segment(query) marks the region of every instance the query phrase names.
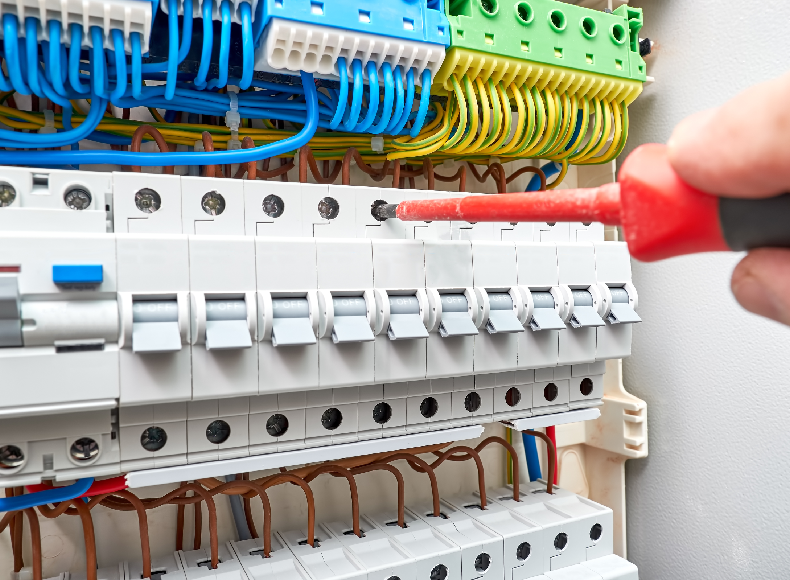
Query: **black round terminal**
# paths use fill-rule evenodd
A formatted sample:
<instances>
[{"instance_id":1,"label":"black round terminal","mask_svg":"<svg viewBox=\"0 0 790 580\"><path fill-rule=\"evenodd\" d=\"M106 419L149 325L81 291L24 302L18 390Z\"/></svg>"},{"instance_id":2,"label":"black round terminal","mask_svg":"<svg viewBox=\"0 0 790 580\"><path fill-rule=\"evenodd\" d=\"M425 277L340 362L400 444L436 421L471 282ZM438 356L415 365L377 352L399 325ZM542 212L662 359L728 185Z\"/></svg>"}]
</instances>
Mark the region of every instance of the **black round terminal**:
<instances>
[{"instance_id":1,"label":"black round terminal","mask_svg":"<svg viewBox=\"0 0 790 580\"><path fill-rule=\"evenodd\" d=\"M516 387L512 387L507 390L505 397L505 401L508 406L513 407L519 404L522 398L520 390Z\"/></svg>"},{"instance_id":2,"label":"black round terminal","mask_svg":"<svg viewBox=\"0 0 790 580\"><path fill-rule=\"evenodd\" d=\"M386 424L391 419L392 415L392 408L387 402L381 402L376 404L373 410L373 417L374 421L378 424Z\"/></svg>"},{"instance_id":3,"label":"black round terminal","mask_svg":"<svg viewBox=\"0 0 790 580\"><path fill-rule=\"evenodd\" d=\"M589 396L593 391L593 386L594 388L593 381L589 378L584 378L580 383L580 391L583 396Z\"/></svg>"},{"instance_id":4,"label":"black round terminal","mask_svg":"<svg viewBox=\"0 0 790 580\"><path fill-rule=\"evenodd\" d=\"M321 419L321 423L324 428L328 430L333 430L338 428L341 424L343 419L342 414L340 410L336 408L328 408L323 412Z\"/></svg>"},{"instance_id":5,"label":"black round terminal","mask_svg":"<svg viewBox=\"0 0 790 580\"><path fill-rule=\"evenodd\" d=\"M289 425L287 417L281 414L274 414L267 419L266 426L266 430L269 435L273 437L279 437L283 435L287 432Z\"/></svg>"},{"instance_id":6,"label":"black round terminal","mask_svg":"<svg viewBox=\"0 0 790 580\"><path fill-rule=\"evenodd\" d=\"M649 56L652 52L652 43L649 38L639 39L639 53L641 57Z\"/></svg>"},{"instance_id":7,"label":"black round terminal","mask_svg":"<svg viewBox=\"0 0 790 580\"><path fill-rule=\"evenodd\" d=\"M554 542L554 548L560 551L564 550L567 545L568 539L567 534L561 532L555 537Z\"/></svg>"},{"instance_id":8,"label":"black round terminal","mask_svg":"<svg viewBox=\"0 0 790 580\"><path fill-rule=\"evenodd\" d=\"M321 218L331 220L338 217L340 209L338 201L331 197L324 197L318 204L318 212Z\"/></svg>"},{"instance_id":9,"label":"black round terminal","mask_svg":"<svg viewBox=\"0 0 790 580\"><path fill-rule=\"evenodd\" d=\"M518 545L516 552L517 558L520 561L526 560L530 556L531 550L531 545L527 542L523 542Z\"/></svg>"},{"instance_id":10,"label":"black round terminal","mask_svg":"<svg viewBox=\"0 0 790 580\"><path fill-rule=\"evenodd\" d=\"M447 578L448 572L447 568L444 564L439 564L433 568L430 574L430 580L444 580Z\"/></svg>"},{"instance_id":11,"label":"black round terminal","mask_svg":"<svg viewBox=\"0 0 790 580\"><path fill-rule=\"evenodd\" d=\"M262 203L262 209L270 218L278 218L283 214L285 207L284 202L281 197L273 194L269 194L264 199Z\"/></svg>"},{"instance_id":12,"label":"black round terminal","mask_svg":"<svg viewBox=\"0 0 790 580\"><path fill-rule=\"evenodd\" d=\"M483 552L476 557L474 565L477 572L485 572L489 567L491 562L491 558L488 554Z\"/></svg>"},{"instance_id":13,"label":"black round terminal","mask_svg":"<svg viewBox=\"0 0 790 580\"><path fill-rule=\"evenodd\" d=\"M167 441L167 433L163 428L156 426L152 426L145 429L142 433L140 439L141 446L147 451L152 452L161 450L165 445Z\"/></svg>"},{"instance_id":14,"label":"black round terminal","mask_svg":"<svg viewBox=\"0 0 790 580\"><path fill-rule=\"evenodd\" d=\"M420 412L424 418L430 418L434 416L438 411L439 405L435 398L431 397L427 397L420 403Z\"/></svg>"},{"instance_id":15,"label":"black round terminal","mask_svg":"<svg viewBox=\"0 0 790 580\"><path fill-rule=\"evenodd\" d=\"M4 445L0 447L0 469L14 469L24 464L25 460L25 456L22 450L18 447L14 445Z\"/></svg>"},{"instance_id":16,"label":"black round terminal","mask_svg":"<svg viewBox=\"0 0 790 580\"><path fill-rule=\"evenodd\" d=\"M601 538L603 529L601 524L597 523L591 527L590 533L590 537L592 541L597 541Z\"/></svg>"},{"instance_id":17,"label":"black round terminal","mask_svg":"<svg viewBox=\"0 0 790 580\"><path fill-rule=\"evenodd\" d=\"M379 208L388 205L386 201L382 200L375 200L371 205L371 214L373 218L380 222L384 222L388 219Z\"/></svg>"},{"instance_id":18,"label":"black round terminal","mask_svg":"<svg viewBox=\"0 0 790 580\"><path fill-rule=\"evenodd\" d=\"M477 392L473 391L466 395L464 402L464 407L468 412L473 413L479 410L481 406L481 397Z\"/></svg>"},{"instance_id":19,"label":"black round terminal","mask_svg":"<svg viewBox=\"0 0 790 580\"><path fill-rule=\"evenodd\" d=\"M231 431L230 427L227 422L220 420L216 420L210 423L206 429L206 437L212 444L220 444L225 442L229 438Z\"/></svg>"}]
</instances>

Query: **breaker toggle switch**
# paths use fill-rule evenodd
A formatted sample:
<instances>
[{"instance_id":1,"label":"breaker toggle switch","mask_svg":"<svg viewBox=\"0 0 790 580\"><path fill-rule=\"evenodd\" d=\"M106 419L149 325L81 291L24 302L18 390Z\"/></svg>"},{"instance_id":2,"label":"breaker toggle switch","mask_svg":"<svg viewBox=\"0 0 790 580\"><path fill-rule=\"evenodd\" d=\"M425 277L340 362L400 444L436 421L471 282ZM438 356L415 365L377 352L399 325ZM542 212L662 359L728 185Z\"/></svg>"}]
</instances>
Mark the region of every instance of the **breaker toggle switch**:
<instances>
[{"instance_id":1,"label":"breaker toggle switch","mask_svg":"<svg viewBox=\"0 0 790 580\"><path fill-rule=\"evenodd\" d=\"M514 305L513 297L508 293L496 292L488 293L489 311L486 329L490 334L505 333L514 333L523 332L524 328L518 320L516 309Z\"/></svg>"},{"instance_id":2,"label":"breaker toggle switch","mask_svg":"<svg viewBox=\"0 0 790 580\"><path fill-rule=\"evenodd\" d=\"M411 296L388 296L389 312L389 324L387 330L387 334L390 340L402 340L428 338L428 334L423 321L423 314L420 301L415 294Z\"/></svg>"},{"instance_id":3,"label":"breaker toggle switch","mask_svg":"<svg viewBox=\"0 0 790 580\"><path fill-rule=\"evenodd\" d=\"M529 291L525 294L527 301L526 306L529 318L529 324L532 331L553 330L561 330L567 327L560 317L555 299L551 292Z\"/></svg>"},{"instance_id":4,"label":"breaker toggle switch","mask_svg":"<svg viewBox=\"0 0 790 580\"><path fill-rule=\"evenodd\" d=\"M309 345L317 343L311 320L310 306L307 298L272 298L272 343L274 347L285 346Z\"/></svg>"},{"instance_id":5,"label":"breaker toggle switch","mask_svg":"<svg viewBox=\"0 0 790 580\"><path fill-rule=\"evenodd\" d=\"M611 297L609 313L607 314L606 319L610 324L628 324L641 322L641 319L633 308L634 300L630 298L627 288L609 288Z\"/></svg>"},{"instance_id":6,"label":"breaker toggle switch","mask_svg":"<svg viewBox=\"0 0 790 580\"><path fill-rule=\"evenodd\" d=\"M176 352L181 350L182 344L178 318L178 305L176 300L153 300L149 301L135 300L132 306L132 350L136 353L157 353Z\"/></svg>"},{"instance_id":7,"label":"breaker toggle switch","mask_svg":"<svg viewBox=\"0 0 790 580\"><path fill-rule=\"evenodd\" d=\"M333 313L332 339L335 344L374 341L374 337L368 317L367 301L361 296L351 297L333 297L331 301Z\"/></svg>"},{"instance_id":8,"label":"breaker toggle switch","mask_svg":"<svg viewBox=\"0 0 790 580\"><path fill-rule=\"evenodd\" d=\"M19 347L23 346L21 330L21 309L18 288L17 275L0 275L0 347Z\"/></svg>"},{"instance_id":9,"label":"breaker toggle switch","mask_svg":"<svg viewBox=\"0 0 790 580\"><path fill-rule=\"evenodd\" d=\"M440 299L441 311L439 315L441 320L439 328L439 333L442 338L457 336L470 336L477 335L478 331L472 319L470 306L467 297L463 294L441 294Z\"/></svg>"},{"instance_id":10,"label":"breaker toggle switch","mask_svg":"<svg viewBox=\"0 0 790 580\"><path fill-rule=\"evenodd\" d=\"M604 326L604 322L596 310L594 297L589 290L572 290L573 309L569 321L573 328L595 327Z\"/></svg>"},{"instance_id":11,"label":"breaker toggle switch","mask_svg":"<svg viewBox=\"0 0 790 580\"><path fill-rule=\"evenodd\" d=\"M205 340L206 350L227 350L251 348L252 344L247 318L247 308L245 299L226 300L222 299L208 299L205 301L206 307L206 336Z\"/></svg>"}]
</instances>

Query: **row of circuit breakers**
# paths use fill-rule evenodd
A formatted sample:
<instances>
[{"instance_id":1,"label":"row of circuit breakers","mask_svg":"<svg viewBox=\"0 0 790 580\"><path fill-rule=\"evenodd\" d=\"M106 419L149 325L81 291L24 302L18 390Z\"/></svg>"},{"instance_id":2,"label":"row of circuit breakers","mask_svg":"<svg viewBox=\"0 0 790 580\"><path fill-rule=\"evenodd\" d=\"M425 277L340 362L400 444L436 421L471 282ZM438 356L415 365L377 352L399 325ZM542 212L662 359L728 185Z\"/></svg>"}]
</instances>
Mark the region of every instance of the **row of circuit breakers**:
<instances>
[{"instance_id":1,"label":"row of circuit breakers","mask_svg":"<svg viewBox=\"0 0 790 580\"><path fill-rule=\"evenodd\" d=\"M614 242L534 241L540 224L505 225L531 231L529 240L452 239L451 224L421 224L438 235L407 238L407 224L393 220L362 228L375 201L397 201L407 195L426 197L457 194L355 187L255 182L258 210L280 215L245 229L251 195L244 181L147 175L9 170L6 187L17 193L0 214L0 371L6 418L0 425L0 477L22 482L112 473L442 428L465 421L484 422L567 410L600 403L604 360L629 356L636 301L626 245ZM317 216L329 206L328 224L299 229L296 221L283 231L277 223L290 209L311 207ZM190 198L206 219L182 227ZM466 224L473 233L478 225L492 231L501 224ZM239 230L222 220L236 215ZM82 199L77 210L69 204L76 196Z\"/></svg>"},{"instance_id":2,"label":"row of circuit breakers","mask_svg":"<svg viewBox=\"0 0 790 580\"><path fill-rule=\"evenodd\" d=\"M553 495L547 495L545 483L533 482L520 491L520 501L515 501L512 489L504 488L487 490L487 506L482 510L478 493L441 499L441 516L434 518L431 503L407 506L404 515L405 528L399 527L396 511L362 515L360 519L361 537L354 535L350 521L329 522L316 525L314 546L307 545L306 529L273 533L271 555L264 559L262 539L231 541L219 547L219 565L211 570L210 549L179 552L152 560L152 577L161 580L261 580L275 577L281 580L474 580L483 578L498 580L638 580L638 572L634 565L613 554L613 513L608 508L555 486ZM98 580L132 580L143 577L142 560L125 562L98 570ZM84 580L84 575L65 573L56 580Z\"/></svg>"}]
</instances>

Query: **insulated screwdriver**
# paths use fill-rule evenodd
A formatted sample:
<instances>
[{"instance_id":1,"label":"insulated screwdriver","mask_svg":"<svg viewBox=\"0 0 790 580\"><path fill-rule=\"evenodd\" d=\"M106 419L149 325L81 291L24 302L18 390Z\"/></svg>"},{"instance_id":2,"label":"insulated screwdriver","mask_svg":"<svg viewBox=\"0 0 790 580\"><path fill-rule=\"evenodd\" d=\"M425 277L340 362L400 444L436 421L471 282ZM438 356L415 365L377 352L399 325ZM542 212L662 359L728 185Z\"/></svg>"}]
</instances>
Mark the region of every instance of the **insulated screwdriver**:
<instances>
[{"instance_id":1,"label":"insulated screwdriver","mask_svg":"<svg viewBox=\"0 0 790 580\"><path fill-rule=\"evenodd\" d=\"M714 251L739 251L762 247L790 247L790 193L762 199L739 199L714 196L692 187L681 180L668 161L666 146L658 144L645 144L634 150L623 163L618 176L619 181L594 188L545 191L426 200L410 200L399 203L374 206L371 213L378 219L397 218L404 221L527 222L601 222L607 225L622 225L631 256L637 259L648 262L686 254Z\"/></svg>"}]
</instances>

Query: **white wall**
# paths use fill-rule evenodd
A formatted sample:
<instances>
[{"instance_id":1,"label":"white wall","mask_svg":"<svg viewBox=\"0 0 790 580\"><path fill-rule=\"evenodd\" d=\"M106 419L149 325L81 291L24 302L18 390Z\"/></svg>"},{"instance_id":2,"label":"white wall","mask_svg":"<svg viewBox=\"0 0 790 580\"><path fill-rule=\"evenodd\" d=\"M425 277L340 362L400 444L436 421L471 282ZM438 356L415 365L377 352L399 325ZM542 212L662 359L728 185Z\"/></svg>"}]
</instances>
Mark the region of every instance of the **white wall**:
<instances>
[{"instance_id":1,"label":"white wall","mask_svg":"<svg viewBox=\"0 0 790 580\"><path fill-rule=\"evenodd\" d=\"M656 264L634 264L634 282L640 293L639 311L644 320L634 333L633 356L624 363L626 389L648 402L650 457L627 463L628 555L640 568L640 580L669 579L787 578L790 559L790 455L787 417L790 412L790 329L748 314L736 304L729 290L729 277L738 256L720 254L679 258ZM748 86L790 70L790 2L779 0L752 2L728 0L637 0L630 3L645 8L645 34L661 44L649 71L657 80L631 107L630 149L643 142L665 142L675 124L689 113L718 104Z\"/></svg>"}]
</instances>

